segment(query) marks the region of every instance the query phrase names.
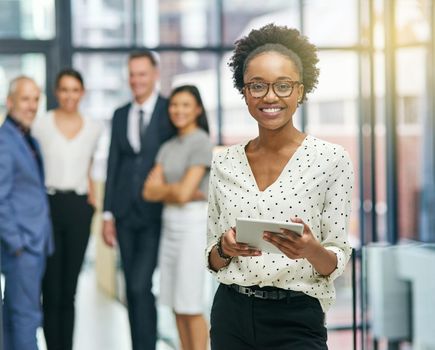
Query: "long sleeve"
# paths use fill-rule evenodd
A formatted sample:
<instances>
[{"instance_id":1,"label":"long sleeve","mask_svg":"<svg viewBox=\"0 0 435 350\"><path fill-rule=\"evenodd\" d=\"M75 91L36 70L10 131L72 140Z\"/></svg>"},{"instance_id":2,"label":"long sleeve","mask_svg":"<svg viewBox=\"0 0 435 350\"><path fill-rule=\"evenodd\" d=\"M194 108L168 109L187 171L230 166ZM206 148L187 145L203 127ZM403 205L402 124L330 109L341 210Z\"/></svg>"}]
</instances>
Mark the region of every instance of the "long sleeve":
<instances>
[{"instance_id":1,"label":"long sleeve","mask_svg":"<svg viewBox=\"0 0 435 350\"><path fill-rule=\"evenodd\" d=\"M349 155L343 150L336 164L328 178L329 184L326 191L324 205L321 220L321 229L322 245L327 249L335 253L337 257L337 267L332 274L326 278L332 281L342 274L350 257L352 250L348 242L348 230L351 208L352 190L354 179L353 169Z\"/></svg>"},{"instance_id":2,"label":"long sleeve","mask_svg":"<svg viewBox=\"0 0 435 350\"><path fill-rule=\"evenodd\" d=\"M17 251L22 248L23 244L22 238L20 234L19 228L15 219L17 213L14 212L11 204L11 200L13 184L13 160L9 149L3 137L0 137L0 236L3 244L5 244L8 251L12 253Z\"/></svg>"},{"instance_id":3,"label":"long sleeve","mask_svg":"<svg viewBox=\"0 0 435 350\"><path fill-rule=\"evenodd\" d=\"M117 170L119 166L119 149L118 138L119 130L117 133L117 120L116 113L112 120L111 137L109 152L107 171L106 182L105 187L104 206L104 212L113 212L113 194Z\"/></svg>"}]
</instances>

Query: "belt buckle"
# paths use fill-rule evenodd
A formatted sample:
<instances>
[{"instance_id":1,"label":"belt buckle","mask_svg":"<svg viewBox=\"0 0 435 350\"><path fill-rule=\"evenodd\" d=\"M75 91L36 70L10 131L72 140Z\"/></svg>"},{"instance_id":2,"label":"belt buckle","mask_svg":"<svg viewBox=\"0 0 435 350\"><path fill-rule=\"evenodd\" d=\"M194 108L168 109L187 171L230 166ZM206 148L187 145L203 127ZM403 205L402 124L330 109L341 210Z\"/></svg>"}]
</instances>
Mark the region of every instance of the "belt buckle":
<instances>
[{"instance_id":1,"label":"belt buckle","mask_svg":"<svg viewBox=\"0 0 435 350\"><path fill-rule=\"evenodd\" d=\"M261 299L267 299L267 296L268 292L266 291L256 290L251 293L255 296L254 297Z\"/></svg>"}]
</instances>

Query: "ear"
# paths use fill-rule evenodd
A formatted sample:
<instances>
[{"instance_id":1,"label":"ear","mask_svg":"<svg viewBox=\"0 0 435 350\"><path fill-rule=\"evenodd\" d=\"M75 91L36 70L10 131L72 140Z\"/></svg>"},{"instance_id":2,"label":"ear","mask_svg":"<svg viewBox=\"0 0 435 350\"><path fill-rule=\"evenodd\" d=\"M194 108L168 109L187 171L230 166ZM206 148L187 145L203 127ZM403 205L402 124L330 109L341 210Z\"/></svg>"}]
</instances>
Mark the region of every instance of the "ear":
<instances>
[{"instance_id":1,"label":"ear","mask_svg":"<svg viewBox=\"0 0 435 350\"><path fill-rule=\"evenodd\" d=\"M248 105L247 100L247 94L246 89L244 86L242 90L243 99L246 105Z\"/></svg>"},{"instance_id":2,"label":"ear","mask_svg":"<svg viewBox=\"0 0 435 350\"><path fill-rule=\"evenodd\" d=\"M299 84L298 89L298 98L297 100L299 105L301 103L303 98L304 92L304 86L303 84Z\"/></svg>"},{"instance_id":3,"label":"ear","mask_svg":"<svg viewBox=\"0 0 435 350\"><path fill-rule=\"evenodd\" d=\"M13 103L12 96L8 96L6 102L7 111L11 111L13 106Z\"/></svg>"}]
</instances>

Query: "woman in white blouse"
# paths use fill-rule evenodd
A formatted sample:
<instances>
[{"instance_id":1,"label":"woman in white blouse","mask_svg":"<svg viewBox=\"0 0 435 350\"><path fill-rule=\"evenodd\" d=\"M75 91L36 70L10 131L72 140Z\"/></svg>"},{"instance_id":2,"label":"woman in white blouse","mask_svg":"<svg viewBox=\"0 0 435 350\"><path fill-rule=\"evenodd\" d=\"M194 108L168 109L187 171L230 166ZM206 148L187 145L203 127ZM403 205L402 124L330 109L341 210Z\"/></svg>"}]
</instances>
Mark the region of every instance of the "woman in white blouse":
<instances>
[{"instance_id":1,"label":"woman in white blouse","mask_svg":"<svg viewBox=\"0 0 435 350\"><path fill-rule=\"evenodd\" d=\"M45 180L50 203L55 245L55 252L48 260L42 288L43 293L44 332L48 349L72 349L72 340L74 324L74 302L78 276L80 271L89 237L91 221L95 206L95 194L90 172L93 156L102 127L91 119L80 115L79 105L84 93L84 83L80 73L72 69L66 69L59 73L56 80L55 89L58 107L36 120L32 128L32 133L39 141L44 162Z\"/></svg>"},{"instance_id":2,"label":"woman in white blouse","mask_svg":"<svg viewBox=\"0 0 435 350\"><path fill-rule=\"evenodd\" d=\"M295 349L299 350L328 349L324 315L336 297L332 281L342 273L351 253L347 235L353 179L353 169L347 152L340 146L319 140L296 129L293 123L293 115L298 107L316 86L318 75L316 47L296 30L270 24L249 34L237 42L230 64L235 86L243 96L250 114L258 123L259 134L255 139L228 148L213 159L210 177L208 219L208 245L207 252L209 268L221 284L216 292L211 315L211 349ZM284 229L279 235L264 231L263 239L277 247L282 254L262 252L238 241L235 226L238 217L302 223L304 227L302 236Z\"/></svg>"}]
</instances>

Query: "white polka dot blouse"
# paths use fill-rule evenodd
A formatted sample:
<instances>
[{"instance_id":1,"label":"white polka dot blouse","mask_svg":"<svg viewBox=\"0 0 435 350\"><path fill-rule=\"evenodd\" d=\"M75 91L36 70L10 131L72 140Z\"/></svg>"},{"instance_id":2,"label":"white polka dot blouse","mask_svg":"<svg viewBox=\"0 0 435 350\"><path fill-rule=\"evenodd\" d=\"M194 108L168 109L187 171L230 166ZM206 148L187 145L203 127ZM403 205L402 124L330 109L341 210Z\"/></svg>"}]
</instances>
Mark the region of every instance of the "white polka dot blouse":
<instances>
[{"instance_id":1,"label":"white polka dot blouse","mask_svg":"<svg viewBox=\"0 0 435 350\"><path fill-rule=\"evenodd\" d=\"M338 261L337 267L333 273L326 277L319 274L306 259L291 259L283 255L263 252L260 257L234 257L230 264L217 272L211 271L221 283L227 284L270 286L304 292L313 297L318 298L325 313L335 300L334 279L342 274L351 254L351 248L348 241L348 228L351 206L351 199L354 177L353 168L349 155L341 146L326 142L308 135L288 162L275 182L263 191L259 191L245 152L246 143L232 146L214 156L210 176L206 257L222 234L235 225L238 217L273 220L290 222L290 218L299 217L310 226L313 233L325 248L335 253Z\"/></svg>"}]
</instances>

